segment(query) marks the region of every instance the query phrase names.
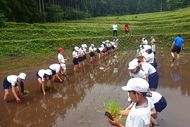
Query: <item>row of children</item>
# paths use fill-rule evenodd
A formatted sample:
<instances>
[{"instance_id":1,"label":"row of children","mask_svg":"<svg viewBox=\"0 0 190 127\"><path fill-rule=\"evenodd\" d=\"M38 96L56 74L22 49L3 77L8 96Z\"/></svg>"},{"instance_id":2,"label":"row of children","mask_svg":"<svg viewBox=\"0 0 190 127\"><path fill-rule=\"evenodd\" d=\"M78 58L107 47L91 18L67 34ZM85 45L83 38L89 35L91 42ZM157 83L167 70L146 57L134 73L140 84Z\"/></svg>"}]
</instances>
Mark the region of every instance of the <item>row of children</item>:
<instances>
[{"instance_id":1,"label":"row of children","mask_svg":"<svg viewBox=\"0 0 190 127\"><path fill-rule=\"evenodd\" d=\"M85 65L87 57L86 55L89 54L90 58L90 62L94 62L94 61L96 58L97 55L99 59L100 59L111 52L112 51L113 51L118 47L119 41L118 39L111 41L107 40L102 42L99 47L96 48L94 44L92 44L89 46L88 53L87 50L88 46L85 44L83 44L79 47L74 47L72 54L74 67L74 71L77 71Z\"/></svg>"},{"instance_id":2,"label":"row of children","mask_svg":"<svg viewBox=\"0 0 190 127\"><path fill-rule=\"evenodd\" d=\"M157 71L156 68L156 61L155 53L153 53L151 45L148 45L148 42L146 38L142 38L142 42L137 51L137 56L133 60L129 62L128 67L129 72L131 79L127 82L126 86L121 87L124 91L128 91L128 100L131 104L124 110L120 111L120 114L128 116L126 120L125 127L152 127L158 124L156 120L157 113L162 111L162 110L166 108L167 104L166 100L160 93L156 92L158 85L159 76ZM109 120L110 124L114 126L120 127L124 127L125 126L118 122L113 120Z\"/></svg>"},{"instance_id":3,"label":"row of children","mask_svg":"<svg viewBox=\"0 0 190 127\"><path fill-rule=\"evenodd\" d=\"M100 47L96 48L95 48L94 44L91 44L89 48L89 52L87 52L87 46L86 44L82 44L80 48L78 47L76 47L74 48L72 53L73 57L74 71L77 71L80 66L80 68L85 65L85 60L86 62L87 56L85 55L89 54L90 56L90 60L92 63L95 59L95 56L98 55L99 57L100 58L109 53L111 50L112 48L113 50L118 47L119 39L112 41L107 40L102 42ZM39 69L37 73L36 72L36 76L41 92L44 94L42 95L46 95L46 91L45 89L49 80L50 80L51 86L55 80L58 80L59 82L63 82L63 80L61 77L66 75L66 65L65 61L68 60L64 58L63 53L63 48L58 48L57 50L58 54L57 56L58 62L54 64L52 64L46 69ZM24 81L26 77L26 75L25 73L21 73L18 75L10 75L5 78L3 82L4 96L4 101L7 102L8 94L9 96L9 89L11 88L13 94L17 102L21 102L21 98L20 98L24 93Z\"/></svg>"}]
</instances>

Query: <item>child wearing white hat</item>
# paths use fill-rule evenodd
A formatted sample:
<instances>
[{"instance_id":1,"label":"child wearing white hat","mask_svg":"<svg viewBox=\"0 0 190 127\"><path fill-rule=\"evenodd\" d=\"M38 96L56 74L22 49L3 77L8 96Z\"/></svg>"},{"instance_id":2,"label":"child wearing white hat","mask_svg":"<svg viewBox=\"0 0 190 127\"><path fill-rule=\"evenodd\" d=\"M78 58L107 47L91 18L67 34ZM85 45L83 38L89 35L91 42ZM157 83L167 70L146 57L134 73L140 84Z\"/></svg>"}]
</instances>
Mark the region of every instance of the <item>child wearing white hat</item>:
<instances>
[{"instance_id":1,"label":"child wearing white hat","mask_svg":"<svg viewBox=\"0 0 190 127\"><path fill-rule=\"evenodd\" d=\"M44 70L46 69L44 69L42 69L38 71L36 75L36 77L38 81L38 83L43 94L44 95L46 95L45 87L47 84L48 80L50 80L52 75L52 71L49 69Z\"/></svg>"},{"instance_id":2,"label":"child wearing white hat","mask_svg":"<svg viewBox=\"0 0 190 127\"><path fill-rule=\"evenodd\" d=\"M4 96L4 101L8 101L7 100L9 93L9 88L13 89L12 90L12 92L16 100L16 102L21 102L21 99L19 97L21 94L22 93L24 92L24 88L23 89L21 85L23 85L23 88L24 86L24 81L26 77L26 74L25 73L21 73L17 76L18 75L10 75L5 78L3 82ZM22 90L20 88L21 86Z\"/></svg>"},{"instance_id":3,"label":"child wearing white hat","mask_svg":"<svg viewBox=\"0 0 190 127\"><path fill-rule=\"evenodd\" d=\"M131 78L126 85L122 87L123 90L128 92L133 104L131 106L129 110L128 108L120 112L120 114L124 115L128 115L126 120L125 127L149 127L151 116L151 112L154 113L155 113L154 105L153 104L151 100L146 98L146 94L148 91L149 85L147 81L141 78ZM119 127L123 127L125 126L116 121L109 120L110 124Z\"/></svg>"},{"instance_id":4,"label":"child wearing white hat","mask_svg":"<svg viewBox=\"0 0 190 127\"><path fill-rule=\"evenodd\" d=\"M49 68L52 72L52 78L54 82L55 78L57 78L60 82L64 82L63 81L60 77L59 74L64 75L65 73L66 68L65 64L51 64L49 67Z\"/></svg>"}]
</instances>

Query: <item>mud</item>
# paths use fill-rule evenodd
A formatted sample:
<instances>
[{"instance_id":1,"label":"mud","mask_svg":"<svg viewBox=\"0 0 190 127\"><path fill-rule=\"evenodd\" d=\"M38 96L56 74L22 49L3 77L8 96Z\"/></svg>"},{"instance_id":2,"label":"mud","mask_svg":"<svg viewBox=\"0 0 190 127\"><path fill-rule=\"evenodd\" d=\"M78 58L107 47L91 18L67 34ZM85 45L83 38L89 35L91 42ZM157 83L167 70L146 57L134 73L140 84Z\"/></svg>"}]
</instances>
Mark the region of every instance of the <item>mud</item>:
<instances>
[{"instance_id":1,"label":"mud","mask_svg":"<svg viewBox=\"0 0 190 127\"><path fill-rule=\"evenodd\" d=\"M100 61L86 64L85 68L81 69L78 73L73 73L71 59L67 61L68 75L63 83L56 82L54 87L47 91L47 95L43 96L39 89L35 75L38 69L46 68L51 64L57 62L56 54L44 57L16 58L6 59L0 60L0 81L3 82L3 78L7 75L13 74L17 74L22 71L27 72L27 78L25 82L26 87L29 91L29 94L23 96L21 105L16 103L12 95L9 96L9 103L3 103L3 89L1 89L0 112L0 126L5 127L34 127L32 126L46 127L110 127L104 115L106 108L106 104L111 100L116 100L124 109L127 105L127 93L121 90L121 86L125 85L129 78L128 74L127 65L134 55L134 51L130 51L125 53L115 52ZM190 104L190 88L189 84L190 80L190 65L189 63L190 57L189 53L182 53L180 60L181 61L172 63L170 53L161 51L157 54L158 70L160 77L158 91L167 99L168 105L166 109L159 114L157 119L161 127L189 127L189 116L190 110L188 109ZM66 55L70 57L68 52Z\"/></svg>"}]
</instances>

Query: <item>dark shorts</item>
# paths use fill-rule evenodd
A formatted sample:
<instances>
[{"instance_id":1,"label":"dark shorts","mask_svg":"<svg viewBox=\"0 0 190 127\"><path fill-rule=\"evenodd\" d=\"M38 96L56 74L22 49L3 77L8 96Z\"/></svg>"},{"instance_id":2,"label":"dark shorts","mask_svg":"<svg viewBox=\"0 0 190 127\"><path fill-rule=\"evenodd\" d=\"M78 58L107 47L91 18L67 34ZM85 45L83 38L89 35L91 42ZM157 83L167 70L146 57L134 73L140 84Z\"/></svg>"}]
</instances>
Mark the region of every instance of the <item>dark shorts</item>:
<instances>
[{"instance_id":1,"label":"dark shorts","mask_svg":"<svg viewBox=\"0 0 190 127\"><path fill-rule=\"evenodd\" d=\"M83 60L83 56L80 56L78 59L79 62L82 62Z\"/></svg>"},{"instance_id":2,"label":"dark shorts","mask_svg":"<svg viewBox=\"0 0 190 127\"><path fill-rule=\"evenodd\" d=\"M150 88L157 89L158 86L159 76L157 72L154 73L148 76L149 89Z\"/></svg>"},{"instance_id":3,"label":"dark shorts","mask_svg":"<svg viewBox=\"0 0 190 127\"><path fill-rule=\"evenodd\" d=\"M73 64L75 65L79 64L79 62L78 58L73 58Z\"/></svg>"},{"instance_id":4,"label":"dark shorts","mask_svg":"<svg viewBox=\"0 0 190 127\"><path fill-rule=\"evenodd\" d=\"M111 48L112 47L107 47L107 51L109 51Z\"/></svg>"},{"instance_id":5,"label":"dark shorts","mask_svg":"<svg viewBox=\"0 0 190 127\"><path fill-rule=\"evenodd\" d=\"M97 53L100 53L100 51L101 50L97 49Z\"/></svg>"},{"instance_id":6,"label":"dark shorts","mask_svg":"<svg viewBox=\"0 0 190 127\"><path fill-rule=\"evenodd\" d=\"M7 79L8 78L4 78L3 85L3 89L8 89L12 87L11 84ZM18 84L15 84L15 88L17 85Z\"/></svg>"},{"instance_id":7,"label":"dark shorts","mask_svg":"<svg viewBox=\"0 0 190 127\"><path fill-rule=\"evenodd\" d=\"M115 49L114 45L113 47L112 45L112 49Z\"/></svg>"},{"instance_id":8,"label":"dark shorts","mask_svg":"<svg viewBox=\"0 0 190 127\"><path fill-rule=\"evenodd\" d=\"M170 51L172 52L176 52L178 55L181 51L181 47L177 46L174 46L172 50Z\"/></svg>"},{"instance_id":9,"label":"dark shorts","mask_svg":"<svg viewBox=\"0 0 190 127\"><path fill-rule=\"evenodd\" d=\"M86 60L87 58L85 54L83 57L83 60Z\"/></svg>"},{"instance_id":10,"label":"dark shorts","mask_svg":"<svg viewBox=\"0 0 190 127\"><path fill-rule=\"evenodd\" d=\"M90 52L90 57L96 56L95 55L95 53L94 52Z\"/></svg>"},{"instance_id":11,"label":"dark shorts","mask_svg":"<svg viewBox=\"0 0 190 127\"><path fill-rule=\"evenodd\" d=\"M37 71L36 76L36 78L39 79L39 78L42 79L39 75Z\"/></svg>"},{"instance_id":12,"label":"dark shorts","mask_svg":"<svg viewBox=\"0 0 190 127\"><path fill-rule=\"evenodd\" d=\"M165 98L163 96L158 102L154 104L155 108L157 112L160 112L167 107L167 102Z\"/></svg>"},{"instance_id":13,"label":"dark shorts","mask_svg":"<svg viewBox=\"0 0 190 127\"><path fill-rule=\"evenodd\" d=\"M104 48L103 51L103 53L106 53L107 52L107 48Z\"/></svg>"}]
</instances>

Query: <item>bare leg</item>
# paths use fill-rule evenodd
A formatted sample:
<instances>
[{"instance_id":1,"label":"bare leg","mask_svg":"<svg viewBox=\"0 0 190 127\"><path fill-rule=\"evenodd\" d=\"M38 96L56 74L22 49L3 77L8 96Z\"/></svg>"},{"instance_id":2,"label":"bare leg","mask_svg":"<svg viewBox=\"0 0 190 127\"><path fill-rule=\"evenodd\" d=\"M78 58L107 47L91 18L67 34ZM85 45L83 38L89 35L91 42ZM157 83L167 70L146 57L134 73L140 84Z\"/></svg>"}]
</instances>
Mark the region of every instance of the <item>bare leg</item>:
<instances>
[{"instance_id":1,"label":"bare leg","mask_svg":"<svg viewBox=\"0 0 190 127\"><path fill-rule=\"evenodd\" d=\"M7 100L9 93L9 89L4 89L4 101L8 101Z\"/></svg>"},{"instance_id":2,"label":"bare leg","mask_svg":"<svg viewBox=\"0 0 190 127\"><path fill-rule=\"evenodd\" d=\"M173 63L175 59L175 55L172 51L171 53Z\"/></svg>"}]
</instances>

